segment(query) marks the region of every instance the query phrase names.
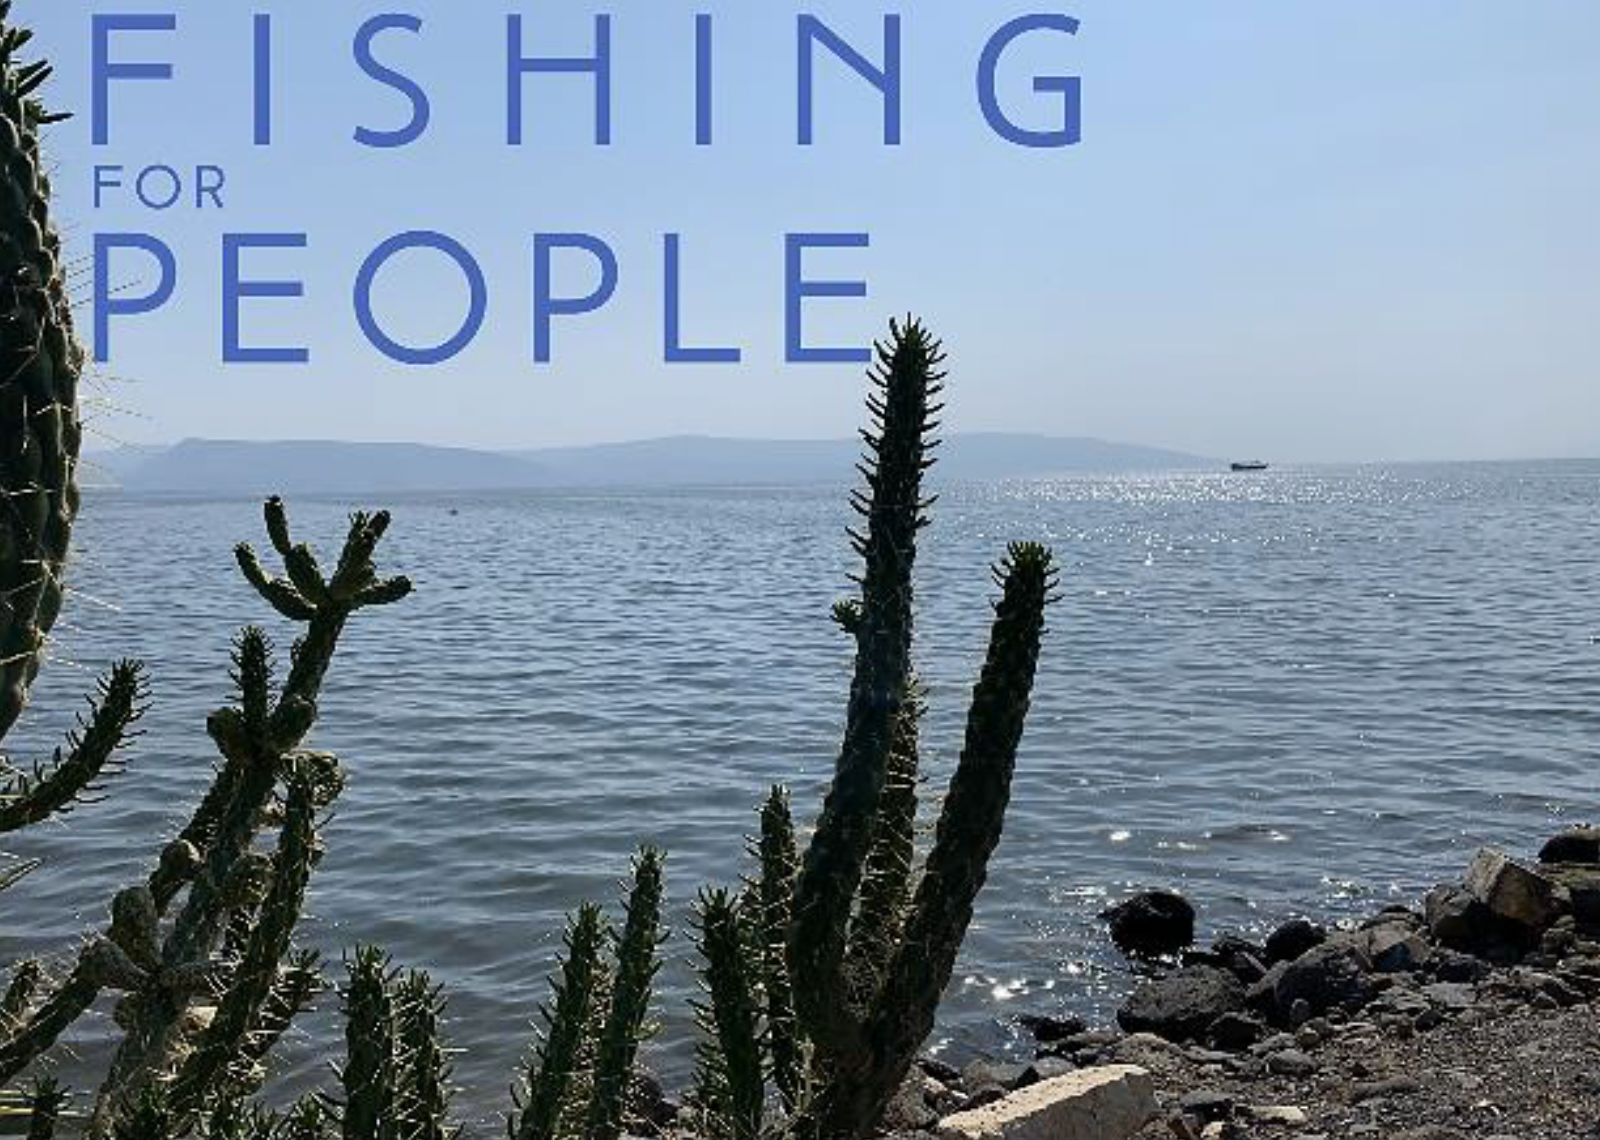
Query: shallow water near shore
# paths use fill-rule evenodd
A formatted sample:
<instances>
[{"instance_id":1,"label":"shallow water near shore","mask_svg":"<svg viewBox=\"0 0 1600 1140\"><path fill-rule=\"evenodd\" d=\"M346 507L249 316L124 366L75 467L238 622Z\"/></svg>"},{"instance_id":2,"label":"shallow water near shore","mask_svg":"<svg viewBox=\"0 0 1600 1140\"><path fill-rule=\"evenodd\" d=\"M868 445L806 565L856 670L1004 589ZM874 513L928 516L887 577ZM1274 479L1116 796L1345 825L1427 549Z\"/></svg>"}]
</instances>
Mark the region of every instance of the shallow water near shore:
<instances>
[{"instance_id":1,"label":"shallow water near shore","mask_svg":"<svg viewBox=\"0 0 1600 1140\"><path fill-rule=\"evenodd\" d=\"M1480 842L1527 850L1561 823L1600 816L1600 462L1284 470L1261 474L1092 477L945 488L919 558L918 664L930 687L925 822L952 767L994 591L986 569L1011 539L1044 539L1065 566L1003 841L941 1019L940 1043L952 1058L1005 1047L1013 1013L1064 1010L1107 1017L1130 982L1095 915L1131 885L1177 885L1197 903L1205 930L1259 929L1290 914L1361 914L1455 874ZM802 827L821 798L842 725L851 647L826 617L850 570L841 487L574 492L291 502L298 535L332 552L353 506L389 506L396 517L379 564L416 580L413 599L354 619L326 688L315 745L340 752L352 778L331 824L301 940L330 959L358 941L378 942L448 986L464 1116L485 1121L502 1108L569 909L586 896L614 901L631 849L643 840L668 848L671 939L652 1065L679 1084L689 1069L687 906L699 885L736 876L756 804L773 781L792 784ZM238 625L263 623L286 650L292 635L239 579L231 549L242 538L264 547L257 503L94 494L85 505L67 619L23 730L11 739L13 763L48 753L98 671L120 655L149 661L155 703L108 801L9 842L8 856L43 858L44 866L7 894L0 960L69 953L116 889L140 877L201 792L214 760L203 718L228 697L227 648ZM340 1026L326 1012L308 1019L278 1060L285 1089L325 1085ZM105 1019L81 1027L59 1069L75 1088L93 1087L111 1028Z\"/></svg>"}]
</instances>

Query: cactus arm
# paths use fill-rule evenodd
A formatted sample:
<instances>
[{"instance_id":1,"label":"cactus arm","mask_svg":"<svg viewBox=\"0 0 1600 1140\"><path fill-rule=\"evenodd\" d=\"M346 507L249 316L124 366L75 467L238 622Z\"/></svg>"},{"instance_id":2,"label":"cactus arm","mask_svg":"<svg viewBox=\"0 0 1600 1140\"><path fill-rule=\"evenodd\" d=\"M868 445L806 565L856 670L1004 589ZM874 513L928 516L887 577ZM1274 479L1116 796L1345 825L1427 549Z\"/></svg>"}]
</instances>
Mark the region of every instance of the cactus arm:
<instances>
[{"instance_id":1,"label":"cactus arm","mask_svg":"<svg viewBox=\"0 0 1600 1140\"><path fill-rule=\"evenodd\" d=\"M19 1027L42 981L42 968L38 961L29 959L22 962L15 968L4 995L0 1000L0 1037L7 1036Z\"/></svg>"},{"instance_id":2,"label":"cactus arm","mask_svg":"<svg viewBox=\"0 0 1600 1140\"><path fill-rule=\"evenodd\" d=\"M388 1135L387 1129L392 1126L395 1090L395 1022L390 989L393 974L387 956L373 947L360 947L350 964L350 980L344 996L346 1023L347 1060L340 1074L344 1096L341 1124L344 1140L377 1140Z\"/></svg>"},{"instance_id":3,"label":"cactus arm","mask_svg":"<svg viewBox=\"0 0 1600 1140\"><path fill-rule=\"evenodd\" d=\"M170 1104L174 1113L185 1120L200 1110L209 1095L218 1090L228 1069L244 1050L248 1033L271 996L295 926L298 921L311 870L315 809L309 787L297 779L290 787L286 815L277 850L273 881L244 953L218 1003L216 1012L182 1065L170 1091Z\"/></svg>"},{"instance_id":4,"label":"cactus arm","mask_svg":"<svg viewBox=\"0 0 1600 1140\"><path fill-rule=\"evenodd\" d=\"M697 1005L696 1014L702 1031L696 1080L702 1118L700 1129L710 1140L754 1140L761 1131L765 1094L756 1001L748 968L750 945L744 919L732 896L724 890L707 890L700 897L697 916L700 949L704 964L703 984L709 1000Z\"/></svg>"},{"instance_id":5,"label":"cactus arm","mask_svg":"<svg viewBox=\"0 0 1600 1140\"><path fill-rule=\"evenodd\" d=\"M126 742L132 728L142 715L145 692L141 666L133 661L119 663L99 685L98 699L92 702L89 717L80 719L79 730L69 736L66 757L58 749L54 763L47 769L41 766L30 775L17 775L0 793L0 834L33 825L69 809L93 789L95 781L107 772L118 748Z\"/></svg>"},{"instance_id":6,"label":"cactus arm","mask_svg":"<svg viewBox=\"0 0 1600 1140\"><path fill-rule=\"evenodd\" d=\"M585 1133L586 1140L616 1140L621 1135L628 1091L633 1080L637 1051L647 1032L653 983L660 966L658 949L663 937L661 918L664 855L658 849L644 848L634 862L634 884L627 904L627 915L617 953L617 964L608 1012L597 1047L594 1079Z\"/></svg>"},{"instance_id":7,"label":"cactus arm","mask_svg":"<svg viewBox=\"0 0 1600 1140\"><path fill-rule=\"evenodd\" d=\"M866 534L851 533L857 551L863 558L857 653L844 738L832 782L798 879L789 949L798 1016L818 1048L835 1057L858 1056L862 1046L859 1020L847 1001L843 966L849 918L869 847L888 757L906 683L912 627L912 575L917 535L925 520L920 480L930 460L933 400L940 389L942 352L919 323L894 326L891 346L878 345L878 362L871 378L878 392L867 399L877 430L862 433L871 461L863 470L868 491L855 493L852 506L866 518Z\"/></svg>"},{"instance_id":8,"label":"cactus arm","mask_svg":"<svg viewBox=\"0 0 1600 1140\"><path fill-rule=\"evenodd\" d=\"M876 994L902 932L905 915L910 902L914 863L919 772L919 723L925 707L914 677L908 684L906 698L900 710L883 789L873 827L872 843L863 871L857 911L850 927L846 977L858 1005L868 1006Z\"/></svg>"},{"instance_id":9,"label":"cactus arm","mask_svg":"<svg viewBox=\"0 0 1600 1140\"><path fill-rule=\"evenodd\" d=\"M254 550L249 544L245 543L236 547L236 557L240 568L247 581L268 604L282 616L293 621L308 622L316 615L315 607L286 580L272 577L266 572Z\"/></svg>"},{"instance_id":10,"label":"cactus arm","mask_svg":"<svg viewBox=\"0 0 1600 1140\"><path fill-rule=\"evenodd\" d=\"M21 64L16 57L31 38L28 31L9 26L10 3L0 4L0 524L0 739L9 732L24 708L62 602L62 581L80 497L76 479L81 441L77 394L86 355L75 334L60 238L51 213L51 183L40 148L40 127L61 118L45 111L35 94L51 73L46 63Z\"/></svg>"},{"instance_id":11,"label":"cactus arm","mask_svg":"<svg viewBox=\"0 0 1600 1140\"><path fill-rule=\"evenodd\" d=\"M23 1023L0 1044L0 1083L12 1080L55 1044L61 1034L89 1009L101 992L101 987L81 956L79 962L68 976Z\"/></svg>"},{"instance_id":12,"label":"cactus arm","mask_svg":"<svg viewBox=\"0 0 1600 1140\"><path fill-rule=\"evenodd\" d=\"M290 953L286 967L280 973L267 1000L260 1010L230 1070L230 1079L242 1094L252 1094L259 1089L264 1072L265 1059L297 1017L311 1009L315 998L325 987L318 966L318 955L313 950Z\"/></svg>"},{"instance_id":13,"label":"cactus arm","mask_svg":"<svg viewBox=\"0 0 1600 1140\"><path fill-rule=\"evenodd\" d=\"M794 881L798 861L787 789L774 786L760 813L761 831L757 849L761 871L757 888L761 988L768 1050L773 1081L785 1109L792 1111L801 1098L804 1085L804 1040L795 1015L785 945L792 914Z\"/></svg>"},{"instance_id":14,"label":"cactus arm","mask_svg":"<svg viewBox=\"0 0 1600 1140\"><path fill-rule=\"evenodd\" d=\"M158 1086L144 1090L126 1117L117 1122L113 1134L115 1140L171 1140L174 1134L172 1114L168 1110L163 1090Z\"/></svg>"},{"instance_id":15,"label":"cactus arm","mask_svg":"<svg viewBox=\"0 0 1600 1140\"><path fill-rule=\"evenodd\" d=\"M403 1064L403 1094L397 1104L397 1130L405 1140L451 1140L459 1131L449 1123L451 1069L444 1046L441 1027L445 1004L440 990L424 971L411 971L397 988L396 1005L398 1026L397 1033Z\"/></svg>"},{"instance_id":16,"label":"cactus arm","mask_svg":"<svg viewBox=\"0 0 1600 1140\"><path fill-rule=\"evenodd\" d=\"M67 1094L53 1078L43 1077L36 1082L29 1098L31 1116L27 1133L27 1140L53 1140L60 1115L66 1106Z\"/></svg>"},{"instance_id":17,"label":"cactus arm","mask_svg":"<svg viewBox=\"0 0 1600 1140\"><path fill-rule=\"evenodd\" d=\"M552 1001L540 1011L548 1025L530 1066L524 1095L507 1128L512 1140L549 1140L556 1136L563 1112L569 1107L569 1093L577 1070L584 1034L592 1019L593 1006L603 972L599 955L605 938L604 920L598 907L585 903L571 919L564 937L566 952L558 979L552 979Z\"/></svg>"},{"instance_id":18,"label":"cactus arm","mask_svg":"<svg viewBox=\"0 0 1600 1140\"><path fill-rule=\"evenodd\" d=\"M814 1135L830 1138L858 1138L875 1126L933 1026L937 1007L950 977L993 851L999 841L1044 631L1045 610L1056 582L1050 552L1034 544L1013 545L997 575L1002 585L986 659L973 695L962 754L943 807L934 842L908 916L904 933L867 1027L873 1065L833 1074L813 1111Z\"/></svg>"},{"instance_id":19,"label":"cactus arm","mask_svg":"<svg viewBox=\"0 0 1600 1140\"><path fill-rule=\"evenodd\" d=\"M331 1134L329 1115L326 1105L321 1097L313 1095L301 1099L287 1112L274 1135L279 1140L328 1140Z\"/></svg>"}]
</instances>

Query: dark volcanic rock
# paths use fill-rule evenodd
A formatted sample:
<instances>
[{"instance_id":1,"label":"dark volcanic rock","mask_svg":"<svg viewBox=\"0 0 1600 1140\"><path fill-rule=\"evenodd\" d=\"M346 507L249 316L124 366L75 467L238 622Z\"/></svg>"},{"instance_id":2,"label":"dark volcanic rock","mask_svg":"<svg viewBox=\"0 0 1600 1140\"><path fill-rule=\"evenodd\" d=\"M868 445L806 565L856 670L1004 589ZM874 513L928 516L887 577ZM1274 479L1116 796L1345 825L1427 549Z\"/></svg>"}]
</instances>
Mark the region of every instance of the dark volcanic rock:
<instances>
[{"instance_id":1,"label":"dark volcanic rock","mask_svg":"<svg viewBox=\"0 0 1600 1140\"><path fill-rule=\"evenodd\" d=\"M1194 942L1195 912L1189 901L1173 891L1155 890L1141 893L1103 912L1102 917L1108 920L1112 939L1116 946L1126 954L1133 956L1154 957L1176 954Z\"/></svg>"},{"instance_id":2,"label":"dark volcanic rock","mask_svg":"<svg viewBox=\"0 0 1600 1140\"><path fill-rule=\"evenodd\" d=\"M1575 827L1561 833L1549 840L1539 852L1539 861L1544 864L1558 864L1563 863L1600 865L1600 828L1584 827Z\"/></svg>"},{"instance_id":3,"label":"dark volcanic rock","mask_svg":"<svg viewBox=\"0 0 1600 1140\"><path fill-rule=\"evenodd\" d=\"M1572 916L1578 925L1600 931L1600 867L1577 864L1563 864L1543 867L1543 871L1564 892Z\"/></svg>"},{"instance_id":4,"label":"dark volcanic rock","mask_svg":"<svg viewBox=\"0 0 1600 1140\"><path fill-rule=\"evenodd\" d=\"M1210 1042L1217 1049L1229 1052L1241 1052L1266 1037L1266 1025L1256 1018L1241 1012L1231 1012L1222 1015L1211 1024L1208 1031Z\"/></svg>"},{"instance_id":5,"label":"dark volcanic rock","mask_svg":"<svg viewBox=\"0 0 1600 1140\"><path fill-rule=\"evenodd\" d=\"M1313 948L1288 965L1277 981L1274 992L1275 1003L1280 1010L1290 1010L1297 1001L1305 1001L1314 1016L1336 1008L1355 1009L1369 1002L1378 990L1369 972L1372 965L1355 936L1341 935Z\"/></svg>"},{"instance_id":6,"label":"dark volcanic rock","mask_svg":"<svg viewBox=\"0 0 1600 1140\"><path fill-rule=\"evenodd\" d=\"M1483 848L1476 854L1465 875L1464 886L1467 892L1499 919L1509 924L1525 928L1535 935L1539 934L1557 917L1559 906L1556 885L1545 875L1492 848Z\"/></svg>"},{"instance_id":7,"label":"dark volcanic rock","mask_svg":"<svg viewBox=\"0 0 1600 1140\"><path fill-rule=\"evenodd\" d=\"M1327 934L1323 927L1303 918L1296 918L1284 923L1269 936L1265 944L1266 961L1268 965L1292 961L1326 940Z\"/></svg>"},{"instance_id":8,"label":"dark volcanic rock","mask_svg":"<svg viewBox=\"0 0 1600 1140\"><path fill-rule=\"evenodd\" d=\"M1431 934L1441 944L1458 949L1470 949L1477 934L1489 918L1487 910L1463 889L1457 886L1439 885L1427 894L1424 905L1426 921Z\"/></svg>"},{"instance_id":9,"label":"dark volcanic rock","mask_svg":"<svg viewBox=\"0 0 1600 1140\"><path fill-rule=\"evenodd\" d=\"M1007 1091L1020 1087L1025 1080L1029 1066L1023 1063L983 1060L975 1060L962 1069L962 1083L965 1088L975 1090L991 1086L997 1086Z\"/></svg>"},{"instance_id":10,"label":"dark volcanic rock","mask_svg":"<svg viewBox=\"0 0 1600 1140\"><path fill-rule=\"evenodd\" d=\"M1221 1016L1244 1009L1246 994L1244 985L1231 972L1204 965L1182 968L1164 977L1141 984L1118 1013L1118 1023L1129 1032L1150 1032L1172 1041L1192 1041L1202 1039L1207 1029Z\"/></svg>"},{"instance_id":11,"label":"dark volcanic rock","mask_svg":"<svg viewBox=\"0 0 1600 1140\"><path fill-rule=\"evenodd\" d=\"M1183 965L1208 965L1227 970L1232 973L1248 986L1257 982L1266 974L1265 952L1262 948L1239 936L1230 934L1219 937L1207 951L1188 951L1182 957Z\"/></svg>"},{"instance_id":12,"label":"dark volcanic rock","mask_svg":"<svg viewBox=\"0 0 1600 1140\"><path fill-rule=\"evenodd\" d=\"M1425 898L1425 913L1429 932L1435 941L1446 947L1499 961L1514 961L1538 942L1541 932L1523 924L1502 918L1463 887L1441 885L1430 892Z\"/></svg>"},{"instance_id":13,"label":"dark volcanic rock","mask_svg":"<svg viewBox=\"0 0 1600 1140\"><path fill-rule=\"evenodd\" d=\"M1084 1032L1088 1027L1081 1018L1071 1015L1052 1015L1024 1014L1017 1018L1018 1025L1029 1032L1037 1043L1043 1044L1054 1043Z\"/></svg>"},{"instance_id":14,"label":"dark volcanic rock","mask_svg":"<svg viewBox=\"0 0 1600 1140\"><path fill-rule=\"evenodd\" d=\"M1375 926L1363 931L1366 942L1365 951L1375 972L1383 974L1412 973L1422 970L1432 956L1432 950L1425 938L1409 924L1396 923Z\"/></svg>"}]
</instances>

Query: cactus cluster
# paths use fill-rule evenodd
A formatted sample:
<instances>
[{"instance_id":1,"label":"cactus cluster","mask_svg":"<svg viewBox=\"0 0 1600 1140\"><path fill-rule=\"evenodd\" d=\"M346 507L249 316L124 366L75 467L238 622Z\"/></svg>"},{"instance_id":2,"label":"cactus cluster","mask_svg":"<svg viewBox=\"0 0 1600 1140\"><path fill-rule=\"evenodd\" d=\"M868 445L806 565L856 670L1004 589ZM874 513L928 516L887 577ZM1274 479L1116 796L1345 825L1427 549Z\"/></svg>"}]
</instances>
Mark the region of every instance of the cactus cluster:
<instances>
[{"instance_id":1,"label":"cactus cluster","mask_svg":"<svg viewBox=\"0 0 1600 1140\"><path fill-rule=\"evenodd\" d=\"M931 1029L1001 830L1055 575L1048 550L1016 544L995 572L1000 589L986 660L972 697L963 749L925 862L916 867L921 691L911 664L916 537L928 522L922 479L932 462L943 353L922 324L905 322L878 351L862 489L852 502L865 523L851 534L863 564L858 594L833 612L857 647L844 733L830 792L802 857L784 789L769 795L753 847L760 871L741 890L705 889L695 915L706 993L695 1009L702 1032L687 1124L709 1140L749 1140L776 1133L802 1140L856 1140L874 1127ZM324 988L317 955L294 944L308 883L321 854L317 827L344 787L338 758L304 747L340 636L355 613L405 598L409 580L380 577L372 561L390 518L357 513L331 572L293 538L282 502L265 504L266 534L284 570L273 575L247 544L236 550L242 576L279 616L300 628L280 682L267 633L251 626L238 634L231 663L236 699L206 721L221 764L187 824L160 852L146 878L115 895L104 930L86 938L67 970L20 962L0 996L0 1087L22 1077L108 992L122 1037L85 1121L90 1137L123 1140L455 1140L443 993L423 971L399 972L380 949L360 948L346 960L346 1054L334 1088L276 1112L257 1103L270 1051ZM9 26L10 2L0 0L0 740L20 716L58 611L77 500L78 384L86 355L75 339L37 135L51 117L35 98L50 69L17 60L29 34ZM636 858L620 931L592 904L572 915L543 1023L507 1120L510 1140L618 1140L629 1127L662 942L663 854L647 847ZM66 812L112 770L147 701L139 664L117 664L53 763L0 770L0 833ZM74 1101L51 1079L39 1076L28 1094L33 1138L48 1140ZM29 868L0 873L1 890Z\"/></svg>"},{"instance_id":2,"label":"cactus cluster","mask_svg":"<svg viewBox=\"0 0 1600 1140\"><path fill-rule=\"evenodd\" d=\"M280 614L303 625L281 685L275 685L272 647L261 628L246 628L237 638L232 659L237 701L212 714L206 727L222 759L212 783L179 835L165 846L148 877L116 894L105 931L86 940L66 976L50 981L36 962L18 965L6 994L0 1044L0 1082L10 1081L36 1062L107 990L118 994L114 1021L124 1034L89 1117L92 1135L120 1133L136 1121L170 1120L179 1131L205 1124L220 1111L226 1117L261 1086L267 1053L321 987L314 955L292 947L308 879L320 854L316 822L342 791L344 779L336 756L301 747L316 720L321 686L345 625L356 611L402 599L411 589L405 578L380 579L371 559L389 521L385 514L354 516L336 570L325 577L309 547L292 542L284 506L275 498L266 505L267 531L286 566L286 577L270 577L249 545L237 549L246 578ZM96 739L93 721L80 741Z\"/></svg>"},{"instance_id":3,"label":"cactus cluster","mask_svg":"<svg viewBox=\"0 0 1600 1140\"><path fill-rule=\"evenodd\" d=\"M963 749L925 863L915 867L920 718L925 704L911 664L914 566L917 536L928 522L921 480L931 464L944 356L922 325L908 321L878 351L862 490L853 502L866 525L851 535L864 564L857 596L835 607L835 619L856 642L856 658L844 736L830 790L803 858L797 851L787 792L775 787L761 811L760 838L753 844L760 871L739 896L716 890L701 897L701 944L708 1001L703 1014L702 1074L695 1099L700 1135L738 1140L775 1130L800 1138L855 1140L875 1127L931 1030L1001 831L1055 577L1051 554L1038 544L1014 544L994 574L1000 589L987 656L970 705Z\"/></svg>"}]
</instances>

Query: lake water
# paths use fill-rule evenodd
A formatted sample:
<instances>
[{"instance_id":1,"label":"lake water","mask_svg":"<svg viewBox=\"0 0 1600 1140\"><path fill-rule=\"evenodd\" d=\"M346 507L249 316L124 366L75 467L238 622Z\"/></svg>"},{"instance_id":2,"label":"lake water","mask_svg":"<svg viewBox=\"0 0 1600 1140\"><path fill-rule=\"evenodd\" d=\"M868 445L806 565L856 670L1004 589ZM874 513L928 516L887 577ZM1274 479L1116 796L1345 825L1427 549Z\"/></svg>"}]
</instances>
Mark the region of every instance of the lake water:
<instances>
[{"instance_id":1,"label":"lake water","mask_svg":"<svg viewBox=\"0 0 1600 1140\"><path fill-rule=\"evenodd\" d=\"M1415 897L1487 841L1526 851L1560 824L1600 812L1600 463L1287 470L1261 475L1110 477L946 488L921 553L917 660L931 687L926 815L950 770L987 626L988 565L1012 538L1050 541L1066 567L1018 771L1010 820L942 1017L942 1046L953 1058L1006 1044L1015 1012L1064 1009L1107 1016L1131 981L1095 914L1134 885L1176 884L1197 902L1205 930L1259 929L1296 912L1332 918ZM687 906L699 885L736 876L757 803L774 780L792 784L802 821L814 812L834 758L848 682L849 646L826 616L850 572L843 487L525 494L398 499L381 564L417 581L412 600L353 622L326 690L316 744L339 751L351 771L301 936L337 965L341 947L373 940L447 984L467 1115L488 1120L504 1106L567 910L587 896L612 899L636 842L669 848L672 939L651 1063L678 1083L689 1068ZM68 618L24 729L9 742L14 761L46 752L98 670L118 655L148 660L156 702L109 801L10 840L8 855L41 857L46 865L7 895L0 956L67 955L116 889L141 877L204 786L213 761L204 714L228 698L227 653L236 626L257 621L290 639L236 574L230 548L241 538L265 547L255 503L98 496L86 504ZM325 1084L338 1021L311 1017L279 1060L286 1088ZM82 1028L59 1067L82 1090L101 1073L108 1021ZM299 533L331 550L353 501L291 503Z\"/></svg>"}]
</instances>

